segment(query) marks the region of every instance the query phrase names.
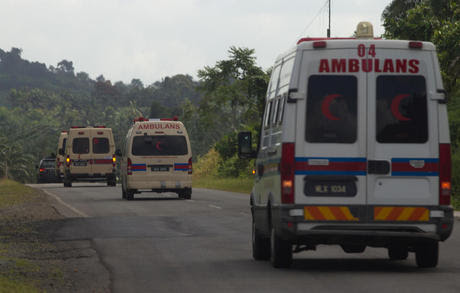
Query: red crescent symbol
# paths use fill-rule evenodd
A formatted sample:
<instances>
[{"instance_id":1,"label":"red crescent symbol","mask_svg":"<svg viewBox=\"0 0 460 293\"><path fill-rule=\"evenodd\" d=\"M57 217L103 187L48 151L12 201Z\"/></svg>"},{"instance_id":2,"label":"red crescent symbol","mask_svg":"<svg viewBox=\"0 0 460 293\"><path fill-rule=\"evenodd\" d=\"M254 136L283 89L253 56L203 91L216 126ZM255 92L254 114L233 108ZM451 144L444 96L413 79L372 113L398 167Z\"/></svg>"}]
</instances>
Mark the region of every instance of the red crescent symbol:
<instances>
[{"instance_id":1,"label":"red crescent symbol","mask_svg":"<svg viewBox=\"0 0 460 293\"><path fill-rule=\"evenodd\" d=\"M403 116L399 110L399 108L401 101L405 98L410 97L410 95L408 94L399 94L401 95L397 95L393 100L391 104L391 111L394 117L401 121L407 121L411 120L410 118Z\"/></svg>"},{"instance_id":2,"label":"red crescent symbol","mask_svg":"<svg viewBox=\"0 0 460 293\"><path fill-rule=\"evenodd\" d=\"M341 96L340 94L332 94L325 97L321 105L321 110L324 116L325 116L330 120L340 120L339 118L333 115L332 114L330 111L330 105L333 100Z\"/></svg>"},{"instance_id":3,"label":"red crescent symbol","mask_svg":"<svg viewBox=\"0 0 460 293\"><path fill-rule=\"evenodd\" d=\"M160 151L162 150L161 146L160 148L161 142L157 142L156 145L156 149Z\"/></svg>"}]
</instances>

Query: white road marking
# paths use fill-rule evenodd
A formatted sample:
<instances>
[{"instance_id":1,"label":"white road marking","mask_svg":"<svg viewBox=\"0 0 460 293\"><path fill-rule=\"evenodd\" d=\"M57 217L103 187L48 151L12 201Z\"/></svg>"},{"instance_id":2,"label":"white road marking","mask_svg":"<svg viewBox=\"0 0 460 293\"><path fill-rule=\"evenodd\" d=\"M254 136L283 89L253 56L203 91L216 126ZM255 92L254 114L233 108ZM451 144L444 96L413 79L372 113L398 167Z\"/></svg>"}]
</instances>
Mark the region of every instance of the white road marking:
<instances>
[{"instance_id":1,"label":"white road marking","mask_svg":"<svg viewBox=\"0 0 460 293\"><path fill-rule=\"evenodd\" d=\"M221 210L222 208L222 207L211 204L207 205L212 208L213 208Z\"/></svg>"},{"instance_id":2,"label":"white road marking","mask_svg":"<svg viewBox=\"0 0 460 293\"><path fill-rule=\"evenodd\" d=\"M89 216L83 212L70 205L65 202L58 196L46 190L42 189L45 193L57 200L60 204L66 207L78 215L85 218L88 218Z\"/></svg>"}]
</instances>

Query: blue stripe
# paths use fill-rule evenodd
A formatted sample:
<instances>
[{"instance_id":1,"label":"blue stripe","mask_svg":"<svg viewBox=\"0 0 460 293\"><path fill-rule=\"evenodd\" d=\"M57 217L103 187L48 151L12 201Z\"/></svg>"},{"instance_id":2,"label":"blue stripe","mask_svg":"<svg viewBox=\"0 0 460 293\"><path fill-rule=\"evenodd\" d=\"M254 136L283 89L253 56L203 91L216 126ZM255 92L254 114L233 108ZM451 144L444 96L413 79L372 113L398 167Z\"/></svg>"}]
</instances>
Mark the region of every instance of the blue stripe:
<instances>
[{"instance_id":1,"label":"blue stripe","mask_svg":"<svg viewBox=\"0 0 460 293\"><path fill-rule=\"evenodd\" d=\"M392 158L391 161L397 163L405 163L409 162L413 160L418 160L423 161L426 163L438 163L439 161L439 159L437 158Z\"/></svg>"},{"instance_id":2,"label":"blue stripe","mask_svg":"<svg viewBox=\"0 0 460 293\"><path fill-rule=\"evenodd\" d=\"M178 166L188 166L188 163L176 163L173 165Z\"/></svg>"},{"instance_id":3,"label":"blue stripe","mask_svg":"<svg viewBox=\"0 0 460 293\"><path fill-rule=\"evenodd\" d=\"M295 161L298 162L308 162L308 160L313 159L313 160L318 159L323 160L327 160L330 162L367 162L367 159L365 158L349 158L343 157L345 158L329 157L295 157Z\"/></svg>"},{"instance_id":4,"label":"blue stripe","mask_svg":"<svg viewBox=\"0 0 460 293\"><path fill-rule=\"evenodd\" d=\"M295 171L295 175L347 175L364 176L366 175L366 171L315 171L305 171L301 170L303 171Z\"/></svg>"},{"instance_id":5,"label":"blue stripe","mask_svg":"<svg viewBox=\"0 0 460 293\"><path fill-rule=\"evenodd\" d=\"M146 164L132 164L132 166L142 166L146 167Z\"/></svg>"},{"instance_id":6,"label":"blue stripe","mask_svg":"<svg viewBox=\"0 0 460 293\"><path fill-rule=\"evenodd\" d=\"M439 172L404 172L396 171L391 173L391 176L439 176Z\"/></svg>"}]
</instances>

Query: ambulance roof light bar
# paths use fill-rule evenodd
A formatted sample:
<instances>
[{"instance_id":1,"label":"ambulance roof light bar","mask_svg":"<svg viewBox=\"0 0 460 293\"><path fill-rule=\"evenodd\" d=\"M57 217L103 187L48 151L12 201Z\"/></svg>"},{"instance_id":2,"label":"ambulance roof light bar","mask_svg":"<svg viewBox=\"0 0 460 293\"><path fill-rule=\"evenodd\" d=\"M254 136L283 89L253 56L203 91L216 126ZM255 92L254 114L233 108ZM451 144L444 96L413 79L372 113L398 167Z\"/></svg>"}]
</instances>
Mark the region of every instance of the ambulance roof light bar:
<instances>
[{"instance_id":1,"label":"ambulance roof light bar","mask_svg":"<svg viewBox=\"0 0 460 293\"><path fill-rule=\"evenodd\" d=\"M374 37L373 31L373 27L371 23L369 22L364 21L359 23L358 23L356 31L356 38L359 39L373 39Z\"/></svg>"}]
</instances>

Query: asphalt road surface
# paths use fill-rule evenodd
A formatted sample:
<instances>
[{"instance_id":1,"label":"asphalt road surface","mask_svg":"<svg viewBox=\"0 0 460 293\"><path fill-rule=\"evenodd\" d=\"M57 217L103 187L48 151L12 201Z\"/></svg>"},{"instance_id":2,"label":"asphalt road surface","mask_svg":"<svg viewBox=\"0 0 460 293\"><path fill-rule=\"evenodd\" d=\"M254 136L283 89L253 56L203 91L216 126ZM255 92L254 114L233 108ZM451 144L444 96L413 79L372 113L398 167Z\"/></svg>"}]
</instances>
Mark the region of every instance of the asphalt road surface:
<instances>
[{"instance_id":1,"label":"asphalt road surface","mask_svg":"<svg viewBox=\"0 0 460 293\"><path fill-rule=\"evenodd\" d=\"M452 236L440 246L440 260L437 268L420 270L416 267L414 253L405 261L389 261L386 249L368 248L361 254L345 254L339 246L319 246L317 250L294 254L294 263L290 269L273 269L268 262L253 260L251 254L251 222L248 195L201 189L193 189L192 200L179 200L175 194L144 193L136 196L134 201L121 200L121 187L107 187L101 184L76 184L71 188L64 188L59 184L35 185L58 198L60 212L69 217L55 235L57 240L90 240L110 275L110 287L113 292L383 292L460 292L460 224L457 219Z\"/></svg>"}]
</instances>

